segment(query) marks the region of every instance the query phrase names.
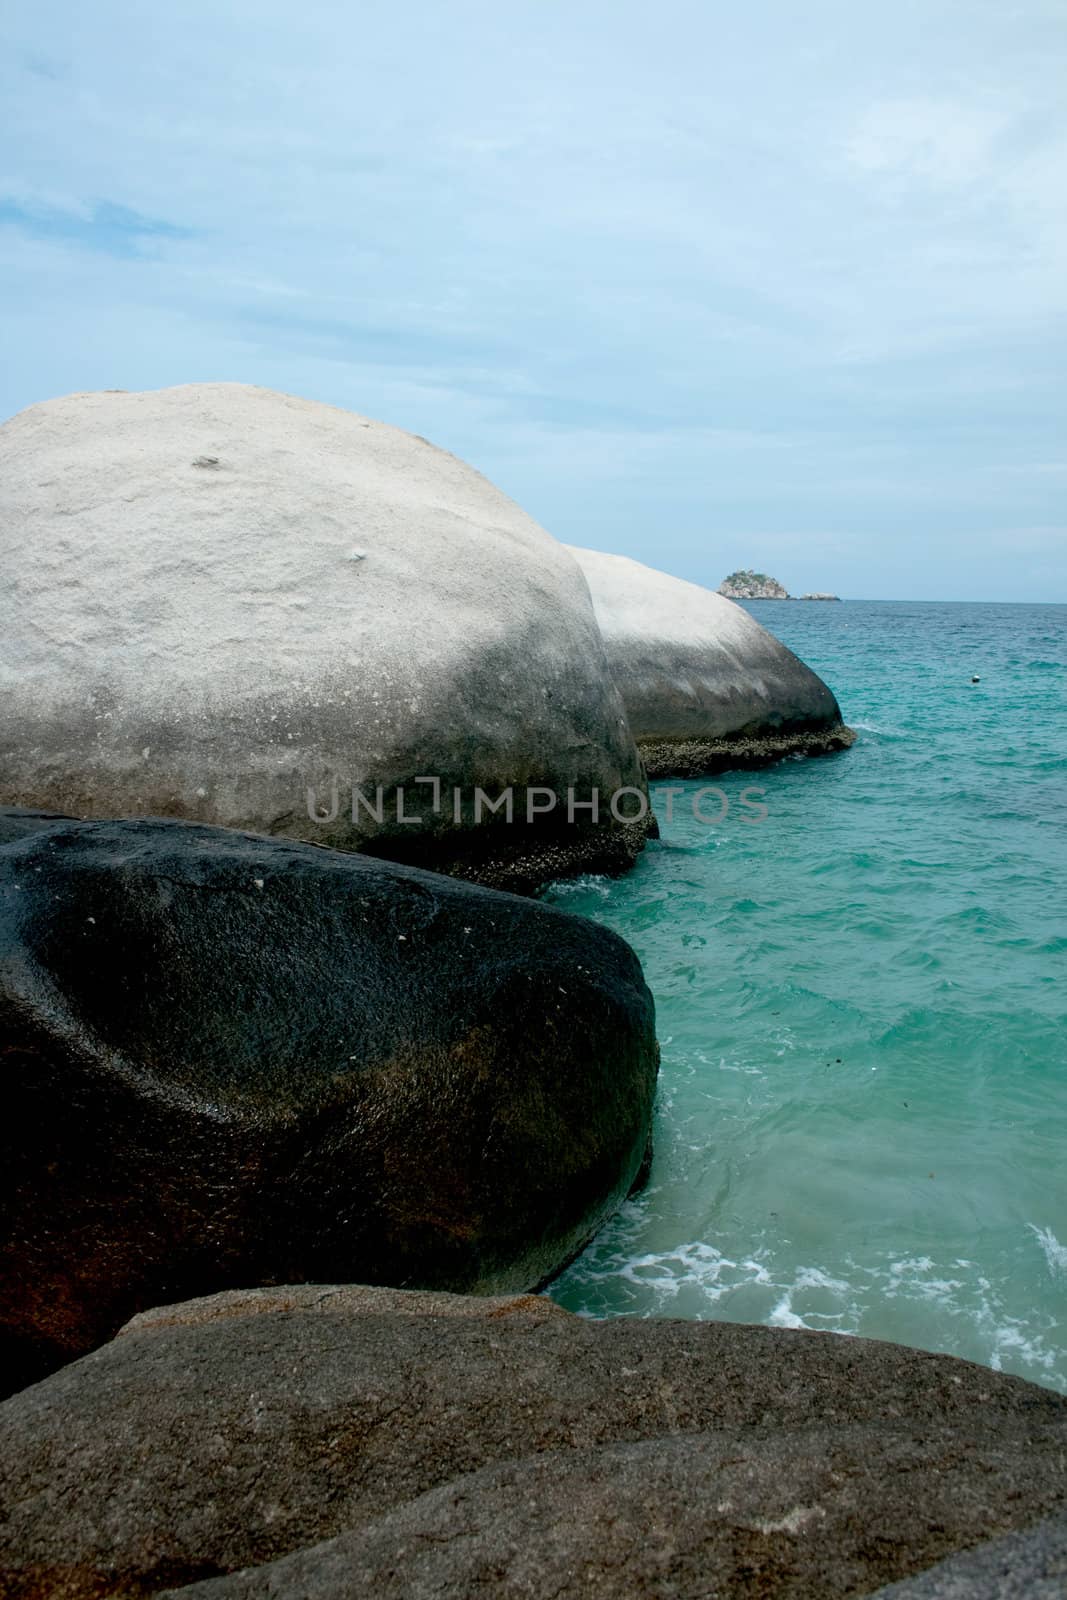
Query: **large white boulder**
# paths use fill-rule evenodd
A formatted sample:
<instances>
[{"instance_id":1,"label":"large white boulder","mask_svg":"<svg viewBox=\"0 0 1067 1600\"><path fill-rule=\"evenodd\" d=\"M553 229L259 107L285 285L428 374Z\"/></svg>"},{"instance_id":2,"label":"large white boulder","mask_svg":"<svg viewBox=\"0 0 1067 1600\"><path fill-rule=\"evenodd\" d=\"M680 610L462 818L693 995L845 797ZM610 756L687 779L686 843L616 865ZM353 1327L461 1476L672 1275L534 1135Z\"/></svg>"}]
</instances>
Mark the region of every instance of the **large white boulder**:
<instances>
[{"instance_id":1,"label":"large white boulder","mask_svg":"<svg viewBox=\"0 0 1067 1600\"><path fill-rule=\"evenodd\" d=\"M855 735L843 726L837 700L824 682L745 610L719 594L616 555L575 548L573 553L586 575L611 668L621 691L632 731L651 775L694 775L727 767L757 765L794 752L822 753L847 747Z\"/></svg>"},{"instance_id":2,"label":"large white boulder","mask_svg":"<svg viewBox=\"0 0 1067 1600\"><path fill-rule=\"evenodd\" d=\"M150 392L79 394L31 407L0 427L0 803L48 808L80 817L164 814L361 849L521 888L559 871L624 863L643 831L576 808L567 819L567 790L579 802L645 782L581 573L569 552L475 470L420 438L335 408L253 387L215 382ZM494 801L511 785L514 820L489 812L476 787ZM635 814L639 797L630 795L617 808Z\"/></svg>"}]
</instances>

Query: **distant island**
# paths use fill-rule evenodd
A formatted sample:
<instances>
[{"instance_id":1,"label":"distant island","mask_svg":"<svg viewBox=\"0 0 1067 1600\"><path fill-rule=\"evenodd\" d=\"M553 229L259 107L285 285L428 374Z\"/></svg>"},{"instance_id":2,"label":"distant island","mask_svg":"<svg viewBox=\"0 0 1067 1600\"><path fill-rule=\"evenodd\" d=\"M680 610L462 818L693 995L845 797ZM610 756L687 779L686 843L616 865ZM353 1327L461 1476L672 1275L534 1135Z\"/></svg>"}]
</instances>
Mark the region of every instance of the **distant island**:
<instances>
[{"instance_id":1,"label":"distant island","mask_svg":"<svg viewBox=\"0 0 1067 1600\"><path fill-rule=\"evenodd\" d=\"M776 580L765 574L746 569L736 571L723 580L719 588L719 594L731 599L790 599L788 591Z\"/></svg>"},{"instance_id":2,"label":"distant island","mask_svg":"<svg viewBox=\"0 0 1067 1600\"><path fill-rule=\"evenodd\" d=\"M778 600L790 600L798 597L790 596L785 587L769 575L748 569L742 569L732 573L720 584L718 592L725 597L735 600L771 599ZM798 598L809 601L839 601L839 596L826 592L810 592Z\"/></svg>"}]
</instances>

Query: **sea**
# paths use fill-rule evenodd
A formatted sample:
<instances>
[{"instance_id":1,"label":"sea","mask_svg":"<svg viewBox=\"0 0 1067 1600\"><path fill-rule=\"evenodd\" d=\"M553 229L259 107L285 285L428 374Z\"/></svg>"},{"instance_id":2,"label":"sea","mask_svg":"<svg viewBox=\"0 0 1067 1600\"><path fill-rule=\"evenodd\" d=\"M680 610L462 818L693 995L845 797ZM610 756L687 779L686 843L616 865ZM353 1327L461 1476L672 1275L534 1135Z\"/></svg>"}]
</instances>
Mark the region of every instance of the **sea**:
<instances>
[{"instance_id":1,"label":"sea","mask_svg":"<svg viewBox=\"0 0 1067 1600\"><path fill-rule=\"evenodd\" d=\"M839 1331L951 1353L1067 1393L1067 605L841 601L837 603L750 602L746 608L830 683L858 740L848 752L655 788L662 833L627 877L552 885L548 899L617 930L638 952L655 999L662 1056L651 1179L548 1291L561 1305L592 1318L665 1316Z\"/></svg>"}]
</instances>

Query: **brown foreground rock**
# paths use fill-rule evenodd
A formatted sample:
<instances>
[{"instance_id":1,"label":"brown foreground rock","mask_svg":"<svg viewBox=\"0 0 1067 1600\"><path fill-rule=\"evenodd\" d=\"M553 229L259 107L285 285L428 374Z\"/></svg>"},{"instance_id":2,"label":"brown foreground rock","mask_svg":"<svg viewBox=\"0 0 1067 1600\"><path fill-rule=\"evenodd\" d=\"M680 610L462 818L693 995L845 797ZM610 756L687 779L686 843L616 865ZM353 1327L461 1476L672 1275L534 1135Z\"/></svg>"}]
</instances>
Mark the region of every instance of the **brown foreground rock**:
<instances>
[{"instance_id":1,"label":"brown foreground rock","mask_svg":"<svg viewBox=\"0 0 1067 1600\"><path fill-rule=\"evenodd\" d=\"M0 1590L14 1599L90 1600L186 1591L208 1600L357 1596L656 1597L859 1596L1066 1505L1067 1398L966 1363L860 1339L726 1324L625 1320L590 1324L538 1298L484 1299L307 1285L224 1295L139 1316L115 1341L0 1406Z\"/></svg>"}]
</instances>

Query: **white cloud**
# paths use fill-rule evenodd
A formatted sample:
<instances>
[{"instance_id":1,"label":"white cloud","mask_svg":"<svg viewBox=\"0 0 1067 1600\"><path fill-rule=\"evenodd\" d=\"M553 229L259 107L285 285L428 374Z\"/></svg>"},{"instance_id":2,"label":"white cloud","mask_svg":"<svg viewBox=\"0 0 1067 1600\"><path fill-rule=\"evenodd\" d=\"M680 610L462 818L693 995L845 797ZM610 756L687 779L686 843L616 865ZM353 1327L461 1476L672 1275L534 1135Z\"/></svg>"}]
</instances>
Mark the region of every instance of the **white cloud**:
<instances>
[{"instance_id":1,"label":"white cloud","mask_svg":"<svg viewBox=\"0 0 1067 1600\"><path fill-rule=\"evenodd\" d=\"M847 144L847 157L854 166L865 172L919 179L939 187L971 183L989 176L998 137L1003 134L1010 120L1006 110L932 98L882 100L867 108Z\"/></svg>"}]
</instances>

